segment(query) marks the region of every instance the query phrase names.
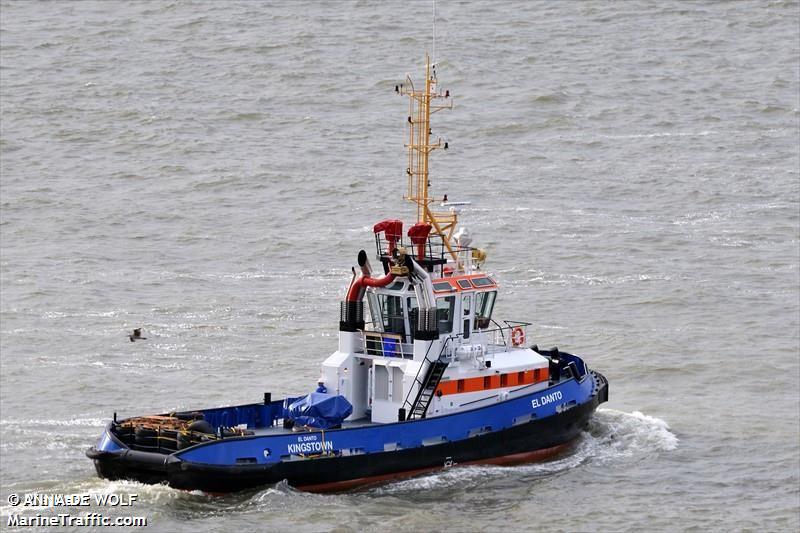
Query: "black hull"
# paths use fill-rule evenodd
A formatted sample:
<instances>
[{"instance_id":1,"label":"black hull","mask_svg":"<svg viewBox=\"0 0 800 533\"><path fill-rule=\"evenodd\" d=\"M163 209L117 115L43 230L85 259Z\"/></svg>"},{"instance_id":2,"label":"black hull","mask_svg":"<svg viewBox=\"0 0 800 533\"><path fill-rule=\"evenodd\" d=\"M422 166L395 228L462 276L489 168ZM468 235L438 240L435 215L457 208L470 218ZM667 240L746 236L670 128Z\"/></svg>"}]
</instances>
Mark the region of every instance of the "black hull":
<instances>
[{"instance_id":1,"label":"black hull","mask_svg":"<svg viewBox=\"0 0 800 533\"><path fill-rule=\"evenodd\" d=\"M460 464L510 464L544 459L562 451L581 433L599 404L607 400L607 383L600 375L596 392L589 401L559 414L506 429L462 440L433 445L387 452L289 461L268 465L244 465L214 466L185 462L175 457L136 451L104 452L91 449L86 453L94 462L98 475L108 479L130 479L146 483L167 483L174 488L212 492L233 492L286 480L294 487L314 491L346 490L353 487L440 469Z\"/></svg>"}]
</instances>

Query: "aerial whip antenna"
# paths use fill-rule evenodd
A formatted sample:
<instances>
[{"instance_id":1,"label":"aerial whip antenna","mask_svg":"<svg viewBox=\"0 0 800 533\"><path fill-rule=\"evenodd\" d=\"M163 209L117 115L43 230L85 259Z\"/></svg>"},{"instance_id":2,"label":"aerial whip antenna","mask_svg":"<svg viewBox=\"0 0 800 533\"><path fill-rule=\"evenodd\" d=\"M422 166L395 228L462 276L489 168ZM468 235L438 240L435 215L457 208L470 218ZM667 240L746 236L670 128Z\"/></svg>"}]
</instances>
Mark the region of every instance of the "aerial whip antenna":
<instances>
[{"instance_id":1,"label":"aerial whip antenna","mask_svg":"<svg viewBox=\"0 0 800 533\"><path fill-rule=\"evenodd\" d=\"M403 197L416 205L417 223L431 226L433 235L440 236L444 247L454 260L458 262L457 251L451 243L457 223L457 212L453 209L443 212L433 211L433 204L444 203L446 198L436 198L430 192L431 185L429 167L429 156L435 149L449 149L449 144L441 139L431 140L431 115L445 109L452 109L453 105L449 90L440 91L434 65L429 54L425 56L425 83L420 87L416 87L408 75L405 84L396 84L395 93L409 97L409 109L407 119L407 139L405 146L408 150L408 162L406 170L408 185L407 194Z\"/></svg>"},{"instance_id":2,"label":"aerial whip antenna","mask_svg":"<svg viewBox=\"0 0 800 533\"><path fill-rule=\"evenodd\" d=\"M436 0L432 0L433 14L433 29L432 48L431 57L433 65L437 64L436 63L435 58L435 51L436 29Z\"/></svg>"}]
</instances>

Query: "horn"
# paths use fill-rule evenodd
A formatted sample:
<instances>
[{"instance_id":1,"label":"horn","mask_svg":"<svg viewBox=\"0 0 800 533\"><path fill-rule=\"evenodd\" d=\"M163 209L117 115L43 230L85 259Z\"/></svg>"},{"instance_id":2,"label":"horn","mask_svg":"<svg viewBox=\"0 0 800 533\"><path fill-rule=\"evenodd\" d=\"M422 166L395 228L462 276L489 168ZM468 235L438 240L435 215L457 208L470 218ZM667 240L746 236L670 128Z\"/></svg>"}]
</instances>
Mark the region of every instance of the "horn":
<instances>
[{"instance_id":1,"label":"horn","mask_svg":"<svg viewBox=\"0 0 800 533\"><path fill-rule=\"evenodd\" d=\"M358 254L357 262L361 269L362 273L365 277L371 276L372 271L371 266L368 260L366 252L364 250L360 250Z\"/></svg>"}]
</instances>

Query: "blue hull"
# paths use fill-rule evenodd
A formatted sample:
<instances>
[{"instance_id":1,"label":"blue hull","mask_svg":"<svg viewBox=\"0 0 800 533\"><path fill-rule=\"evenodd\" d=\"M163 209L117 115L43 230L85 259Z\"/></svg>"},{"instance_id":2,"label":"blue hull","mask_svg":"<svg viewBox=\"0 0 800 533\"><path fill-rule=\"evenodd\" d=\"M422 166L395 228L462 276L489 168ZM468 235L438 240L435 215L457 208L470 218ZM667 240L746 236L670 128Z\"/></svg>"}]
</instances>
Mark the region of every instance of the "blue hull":
<instances>
[{"instance_id":1,"label":"blue hull","mask_svg":"<svg viewBox=\"0 0 800 533\"><path fill-rule=\"evenodd\" d=\"M254 435L213 440L170 453L137 450L125 445L115 433L115 423L110 424L97 443L87 454L94 462L99 475L111 479L133 479L148 483L166 483L177 488L215 492L229 492L287 480L293 486L310 490L341 490L368 483L468 463L488 463L505 464L541 459L559 452L578 436L599 404L608 399L606 378L595 372L584 372L583 376L560 381L547 389L483 407L444 416L386 424L376 424L314 432L292 433L275 426L282 412L283 401L206 410L202 411L206 420L215 427L245 424L256 429Z\"/></svg>"}]
</instances>

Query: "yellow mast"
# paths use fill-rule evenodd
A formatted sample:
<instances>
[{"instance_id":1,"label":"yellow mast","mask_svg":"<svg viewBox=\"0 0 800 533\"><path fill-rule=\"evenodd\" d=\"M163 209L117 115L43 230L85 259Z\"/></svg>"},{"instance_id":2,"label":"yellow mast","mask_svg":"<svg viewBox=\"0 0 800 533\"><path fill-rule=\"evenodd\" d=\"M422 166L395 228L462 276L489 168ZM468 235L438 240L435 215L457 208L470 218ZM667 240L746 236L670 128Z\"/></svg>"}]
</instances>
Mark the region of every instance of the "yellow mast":
<instances>
[{"instance_id":1,"label":"yellow mast","mask_svg":"<svg viewBox=\"0 0 800 533\"><path fill-rule=\"evenodd\" d=\"M456 212L433 212L430 206L437 201L441 202L445 198L434 198L429 195L430 182L429 167L429 154L437 148L447 148L447 143L443 144L440 137L434 144L431 140L430 115L443 109L452 109L453 105L448 90L443 94L435 89L437 84L435 65L431 65L429 56L426 55L426 70L424 90L416 90L410 77L406 78L410 89L400 85L396 90L401 94L409 97L409 110L407 130L408 134L406 146L408 150L408 165L406 170L408 177L408 191L404 199L414 202L417 207L417 222L431 224L434 233L440 236L447 250L454 260L458 260L451 241L457 222ZM436 100L444 100L445 104L432 104Z\"/></svg>"}]
</instances>

